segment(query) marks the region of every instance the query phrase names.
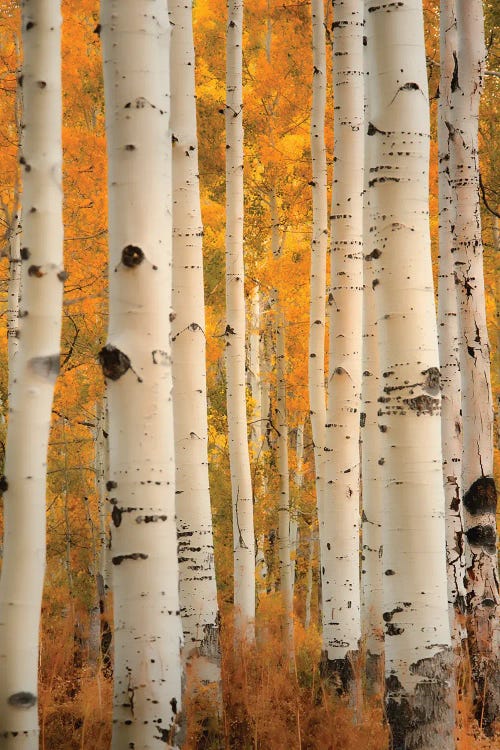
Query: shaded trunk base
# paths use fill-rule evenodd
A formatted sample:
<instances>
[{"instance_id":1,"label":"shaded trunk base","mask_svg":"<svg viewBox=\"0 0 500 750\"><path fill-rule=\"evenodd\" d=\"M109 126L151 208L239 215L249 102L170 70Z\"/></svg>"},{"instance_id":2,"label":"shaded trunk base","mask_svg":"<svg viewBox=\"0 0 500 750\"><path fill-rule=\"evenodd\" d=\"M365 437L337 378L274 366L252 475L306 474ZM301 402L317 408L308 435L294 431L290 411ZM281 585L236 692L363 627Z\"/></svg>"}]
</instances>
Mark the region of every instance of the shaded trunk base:
<instances>
[{"instance_id":1,"label":"shaded trunk base","mask_svg":"<svg viewBox=\"0 0 500 750\"><path fill-rule=\"evenodd\" d=\"M332 692L340 696L353 696L355 692L355 675L353 667L353 658L354 660L358 652L352 652L342 659L329 659L326 651L323 650L320 663L320 673L322 678L326 681Z\"/></svg>"},{"instance_id":2,"label":"shaded trunk base","mask_svg":"<svg viewBox=\"0 0 500 750\"><path fill-rule=\"evenodd\" d=\"M392 736L392 750L454 750L455 745L454 732L454 696L450 682L454 657L451 650L446 650L429 659L423 659L410 666L410 674L421 676L421 681L417 684L413 694L406 693L394 673L386 678L386 713Z\"/></svg>"},{"instance_id":3,"label":"shaded trunk base","mask_svg":"<svg viewBox=\"0 0 500 750\"><path fill-rule=\"evenodd\" d=\"M384 684L385 680L384 675L384 662L381 654L372 654L369 650L366 654L365 669L365 692L367 697L371 698L378 697L382 698L384 690Z\"/></svg>"}]
</instances>

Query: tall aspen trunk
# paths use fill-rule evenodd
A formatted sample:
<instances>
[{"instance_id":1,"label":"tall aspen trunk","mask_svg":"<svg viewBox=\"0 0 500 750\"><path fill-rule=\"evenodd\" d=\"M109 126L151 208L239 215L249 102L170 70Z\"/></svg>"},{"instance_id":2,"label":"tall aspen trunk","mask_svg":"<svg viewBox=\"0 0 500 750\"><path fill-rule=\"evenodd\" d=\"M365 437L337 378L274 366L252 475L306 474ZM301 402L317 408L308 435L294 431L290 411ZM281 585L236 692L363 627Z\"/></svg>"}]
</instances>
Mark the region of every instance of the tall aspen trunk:
<instances>
[{"instance_id":1,"label":"tall aspen trunk","mask_svg":"<svg viewBox=\"0 0 500 750\"><path fill-rule=\"evenodd\" d=\"M500 712L500 607L496 523L497 495L493 473L493 417L488 336L486 324L479 188L478 125L479 107L485 63L485 53L482 1L478 0L456 0L458 51L452 81L453 122L449 124L452 177L451 183L456 203L456 251L455 272L459 302L460 340L460 367L462 375L463 453L462 464L462 483L464 523L466 539L466 578L467 626L475 687L477 716L488 731Z\"/></svg>"},{"instance_id":2,"label":"tall aspen trunk","mask_svg":"<svg viewBox=\"0 0 500 750\"><path fill-rule=\"evenodd\" d=\"M324 448L326 413L325 367L325 328L326 264L328 232L327 171L325 137L324 133L325 125L327 75L323 0L312 0L312 31L313 63L311 129L312 185L313 216L310 283L310 305L309 314L310 320L309 341L308 377L310 416L314 449L316 496L320 523L320 538L322 535L322 498L324 490Z\"/></svg>"},{"instance_id":3,"label":"tall aspen trunk","mask_svg":"<svg viewBox=\"0 0 500 750\"><path fill-rule=\"evenodd\" d=\"M253 404L253 408L250 432L250 442L253 461L256 463L259 458L262 445L262 437L264 433L261 409L260 368L260 293L257 285L253 290L250 299L250 329L248 338L249 342L248 371L249 386Z\"/></svg>"},{"instance_id":4,"label":"tall aspen trunk","mask_svg":"<svg viewBox=\"0 0 500 750\"><path fill-rule=\"evenodd\" d=\"M456 211L450 181L455 178L451 173L448 125L453 122L452 89L456 84L454 80L455 64L457 60L457 31L455 13L455 0L442 0L440 18L440 69L438 127L439 190L439 236L438 331L441 370L443 477L445 493L446 528L446 542L448 569L448 592L450 624L453 647L460 646L464 633L460 619L465 609L465 590L464 583L465 565L461 503L462 418L461 403L460 345L457 300L454 269Z\"/></svg>"},{"instance_id":5,"label":"tall aspen trunk","mask_svg":"<svg viewBox=\"0 0 500 750\"><path fill-rule=\"evenodd\" d=\"M448 614L440 414L440 376L430 250L428 205L429 115L422 6L419 0L385 4L368 0L365 5L371 28L368 44L373 44L373 110L367 133L373 140L373 165L368 186L374 219L369 231L373 233L376 251L374 284L377 302L381 374L379 404L379 424L384 495L383 540L386 704L394 749L449 750L454 747L453 726L449 678L451 656Z\"/></svg>"},{"instance_id":6,"label":"tall aspen trunk","mask_svg":"<svg viewBox=\"0 0 500 750\"><path fill-rule=\"evenodd\" d=\"M109 550L109 521L107 509L107 499L106 482L109 475L109 449L108 440L109 432L107 398L104 394L102 401L97 403L96 414L95 445L95 469L98 504L99 526L97 573L97 590L99 617L99 644L102 666L106 672L111 668L111 649L112 633L109 619L108 604L108 593L112 588L111 575L112 571Z\"/></svg>"},{"instance_id":7,"label":"tall aspen trunk","mask_svg":"<svg viewBox=\"0 0 500 750\"><path fill-rule=\"evenodd\" d=\"M8 364L8 373L9 383L8 387L9 403L9 408L13 406L13 385L16 380L16 369L20 343L20 322L19 315L21 296L22 270L21 245L21 227L19 213L14 213L9 224L9 274L7 320Z\"/></svg>"},{"instance_id":8,"label":"tall aspen trunk","mask_svg":"<svg viewBox=\"0 0 500 750\"><path fill-rule=\"evenodd\" d=\"M227 409L231 476L233 517L235 636L252 641L254 637L255 599L255 572L253 500L247 431L245 367L245 314L243 236L243 118L242 81L242 42L243 0L228 0L226 94L225 120L226 124L226 331Z\"/></svg>"},{"instance_id":9,"label":"tall aspen trunk","mask_svg":"<svg viewBox=\"0 0 500 750\"><path fill-rule=\"evenodd\" d=\"M293 616L293 586L291 556L290 513L290 490L288 464L288 418L286 400L286 370L285 347L285 319L278 295L276 301L276 372L277 384L276 407L277 453L279 480L278 531L278 545L280 576L280 589L284 609L283 634L288 655L293 659L294 647Z\"/></svg>"},{"instance_id":10,"label":"tall aspen trunk","mask_svg":"<svg viewBox=\"0 0 500 750\"><path fill-rule=\"evenodd\" d=\"M0 747L6 750L37 750L39 743L37 681L38 674L40 613L45 566L46 463L54 386L59 370L63 282L62 163L61 125L62 119L60 33L61 19L59 3L44 0L25 0L22 7L22 31L24 58L22 74L24 107L21 166L23 182L22 196L23 238L21 251L23 283L23 309L19 326L19 348L14 369L6 451L5 474L0 483L4 504L4 552L0 592Z\"/></svg>"},{"instance_id":11,"label":"tall aspen trunk","mask_svg":"<svg viewBox=\"0 0 500 750\"><path fill-rule=\"evenodd\" d=\"M172 338L176 492L181 613L184 635L184 659L189 664L194 680L205 684L220 682L219 625L208 470L208 432L205 351L205 322L203 277L202 228L198 169L198 146L196 126L195 72L192 20L192 4L174 0L170 7L171 33L171 109L173 192L173 305Z\"/></svg>"},{"instance_id":12,"label":"tall aspen trunk","mask_svg":"<svg viewBox=\"0 0 500 750\"><path fill-rule=\"evenodd\" d=\"M338 692L351 691L353 676L351 657L358 649L361 634L359 568L359 533L360 467L359 444L361 389L362 309L363 271L362 243L363 231L363 158L364 136L362 124L364 115L363 0L333 1L334 17L334 149L335 157L331 223L332 241L331 290L329 300L329 358L328 403L325 437L325 488L323 502L324 523L323 558L323 646L327 669L336 673L340 679Z\"/></svg>"},{"instance_id":13,"label":"tall aspen trunk","mask_svg":"<svg viewBox=\"0 0 500 750\"><path fill-rule=\"evenodd\" d=\"M113 567L115 669L112 750L132 747L144 749L176 745L176 726L181 705L181 659L182 628L179 609L173 425L170 320L172 279L171 136L169 129L169 52L170 30L166 4L161 0L104 0L101 9L108 158L110 307L108 342L99 355L108 388L110 431L110 476L107 485L112 511L111 560Z\"/></svg>"},{"instance_id":14,"label":"tall aspen trunk","mask_svg":"<svg viewBox=\"0 0 500 750\"><path fill-rule=\"evenodd\" d=\"M383 694L383 656L384 648L382 608L383 601L382 532L382 502L380 436L378 425L380 374L378 331L376 310L374 262L378 253L373 234L368 231L376 219L368 185L373 164L372 144L373 138L366 133L372 113L372 54L373 42L370 17L365 19L366 44L365 49L365 99L364 156L363 259L363 336L362 359L362 411L360 421L362 441L361 451L362 501L361 605L361 628L366 650L366 694L375 696Z\"/></svg>"}]
</instances>

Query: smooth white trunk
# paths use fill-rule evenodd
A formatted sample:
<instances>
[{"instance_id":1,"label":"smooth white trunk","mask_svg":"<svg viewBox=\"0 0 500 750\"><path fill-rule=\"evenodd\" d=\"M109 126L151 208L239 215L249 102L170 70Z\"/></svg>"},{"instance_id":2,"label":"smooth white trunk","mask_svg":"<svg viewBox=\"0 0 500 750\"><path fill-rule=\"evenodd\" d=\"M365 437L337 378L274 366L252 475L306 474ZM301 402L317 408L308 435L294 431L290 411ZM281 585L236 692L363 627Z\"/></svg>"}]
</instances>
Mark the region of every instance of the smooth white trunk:
<instances>
[{"instance_id":1,"label":"smooth white trunk","mask_svg":"<svg viewBox=\"0 0 500 750\"><path fill-rule=\"evenodd\" d=\"M284 608L283 633L288 654L292 659L294 650L293 615L293 587L291 553L290 490L288 464L288 419L286 399L285 319L280 304L278 294L275 301L276 307L276 372L277 386L275 420L277 433L277 457L279 481L278 528L278 546L280 577L280 589Z\"/></svg>"},{"instance_id":2,"label":"smooth white trunk","mask_svg":"<svg viewBox=\"0 0 500 750\"><path fill-rule=\"evenodd\" d=\"M322 497L324 489L324 448L326 412L325 365L325 327L326 265L328 234L327 173L325 137L325 118L327 77L323 0L312 0L312 31L313 63L311 129L312 187L313 214L310 283L308 385L309 391L310 416L314 449L316 495L319 515L322 516Z\"/></svg>"},{"instance_id":3,"label":"smooth white trunk","mask_svg":"<svg viewBox=\"0 0 500 750\"><path fill-rule=\"evenodd\" d=\"M255 598L255 566L252 486L247 431L245 361L245 310L243 242L243 122L242 77L242 44L243 0L229 0L228 6L226 90L225 120L226 124L226 332L227 409L231 476L233 519L235 632L237 638L254 640Z\"/></svg>"},{"instance_id":4,"label":"smooth white trunk","mask_svg":"<svg viewBox=\"0 0 500 750\"><path fill-rule=\"evenodd\" d=\"M343 2L333 2L334 14L333 72L334 76L334 152L335 156L331 222L332 242L331 276L329 304L329 357L328 402L325 437L325 487L323 500L324 530L322 549L323 587L323 647L326 657L341 677L343 690L349 690L353 674L348 655L357 651L361 634L359 570L359 536L360 466L359 443L361 391L362 309L363 274L363 161L364 135L362 126L364 114L363 0L348 0Z\"/></svg>"},{"instance_id":5,"label":"smooth white trunk","mask_svg":"<svg viewBox=\"0 0 500 750\"><path fill-rule=\"evenodd\" d=\"M440 18L440 70L438 122L439 196L439 265L438 288L438 332L441 369L443 477L445 493L446 525L446 543L448 567L448 592L450 624L453 646L459 646L464 635L464 629L460 619L465 607L465 590L464 583L465 565L461 500L462 421L461 400L460 345L457 298L454 269L456 211L450 182L455 177L450 173L451 169L448 126L453 122L452 89L456 84L454 80L455 65L458 60L455 0L442 0Z\"/></svg>"},{"instance_id":6,"label":"smooth white trunk","mask_svg":"<svg viewBox=\"0 0 500 750\"><path fill-rule=\"evenodd\" d=\"M479 187L478 121L486 52L484 42L483 9L481 0L456 0L458 43L456 82L452 95L453 121L449 126L452 181L456 210L455 232L456 238L455 272L458 294L460 333L460 366L462 377L463 452L462 461L462 483L464 523L466 539L466 581L469 643L473 675L477 697L477 714L488 731L500 712L500 606L496 522L497 495L493 473L493 417L488 336L486 323Z\"/></svg>"},{"instance_id":7,"label":"smooth white trunk","mask_svg":"<svg viewBox=\"0 0 500 750\"><path fill-rule=\"evenodd\" d=\"M110 477L107 488L112 509L111 561L113 566L114 626L114 698L112 749L119 750L132 746L137 750L176 745L176 725L181 704L181 659L182 630L179 607L175 490L170 322L172 278L171 137L169 129L169 21L164 0L104 0L101 10L108 157L109 215L109 267L110 301L108 342L99 355L107 382L110 429Z\"/></svg>"},{"instance_id":8,"label":"smooth white trunk","mask_svg":"<svg viewBox=\"0 0 500 750\"><path fill-rule=\"evenodd\" d=\"M24 122L21 163L23 186L22 195L23 237L21 250L23 282L23 306L19 328L19 349L16 355L15 376L11 386L16 395L11 399L6 451L5 476L1 479L4 507L4 552L0 592L0 747L6 750L36 750L39 743L37 681L38 674L40 613L45 565L46 462L54 386L59 370L63 281L62 166L61 124L62 118L60 37L61 19L59 3L45 0L26 0L22 6Z\"/></svg>"},{"instance_id":9,"label":"smooth white trunk","mask_svg":"<svg viewBox=\"0 0 500 750\"><path fill-rule=\"evenodd\" d=\"M444 491L442 481L439 363L431 263L428 208L429 116L422 5L419 0L382 4L368 0L366 7L371 26L368 44L373 43L373 110L367 133L373 140L374 159L368 184L374 220L370 228L378 254L374 266L380 348L380 369L379 422L384 500L383 538L386 707L394 749L414 748L442 750L454 748L453 715L449 693L450 650L445 549Z\"/></svg>"},{"instance_id":10,"label":"smooth white trunk","mask_svg":"<svg viewBox=\"0 0 500 750\"><path fill-rule=\"evenodd\" d=\"M361 567L361 608L362 634L366 648L366 681L368 694L381 695L382 661L384 646L382 610L383 603L382 532L382 503L380 435L378 425L380 374L377 319L374 280L375 280L374 266L378 253L370 227L377 220L368 187L370 170L373 165L371 144L374 139L366 134L373 107L371 86L373 41L370 32L370 17L364 20L367 39L365 49L365 123L363 128L365 139L364 186L363 288L362 412L360 421L362 442L361 453L362 475L362 544Z\"/></svg>"},{"instance_id":11,"label":"smooth white trunk","mask_svg":"<svg viewBox=\"0 0 500 750\"><path fill-rule=\"evenodd\" d=\"M176 503L181 612L184 635L183 658L189 663L192 678L203 683L219 683L220 677L219 625L208 470L208 434L205 355L206 348L203 273L202 229L198 167L198 146L196 126L195 72L192 20L192 4L174 0L169 11L172 31L171 46L171 101L173 220L173 301L172 342L174 421L176 476Z\"/></svg>"}]
</instances>

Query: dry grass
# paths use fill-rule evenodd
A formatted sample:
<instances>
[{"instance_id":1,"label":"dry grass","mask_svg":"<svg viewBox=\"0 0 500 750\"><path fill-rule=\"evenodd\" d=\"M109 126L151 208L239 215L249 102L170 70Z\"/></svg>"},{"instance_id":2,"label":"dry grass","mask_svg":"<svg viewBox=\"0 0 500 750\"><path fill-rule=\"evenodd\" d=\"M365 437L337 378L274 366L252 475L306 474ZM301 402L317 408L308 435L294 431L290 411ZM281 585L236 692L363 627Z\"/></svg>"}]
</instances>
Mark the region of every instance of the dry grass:
<instances>
[{"instance_id":1,"label":"dry grass","mask_svg":"<svg viewBox=\"0 0 500 750\"><path fill-rule=\"evenodd\" d=\"M187 737L183 750L360 750L383 750L389 746L389 738L383 715L381 701L376 699L361 706L349 706L347 702L331 695L319 674L320 639L314 626L306 632L298 622L295 628L296 646L295 657L291 662L284 652L280 629L279 602L270 598L260 610L258 625L258 645L235 649L230 617L225 616L222 635L223 705L218 709L213 694L200 689L185 701L185 716L187 720ZM70 613L55 626L45 625L42 650L40 698L41 750L108 750L110 744L112 689L111 680L85 665L85 652L75 655L74 618ZM457 707L457 750L498 750L500 741L485 739L472 717L472 703L465 676L461 684Z\"/></svg>"}]
</instances>

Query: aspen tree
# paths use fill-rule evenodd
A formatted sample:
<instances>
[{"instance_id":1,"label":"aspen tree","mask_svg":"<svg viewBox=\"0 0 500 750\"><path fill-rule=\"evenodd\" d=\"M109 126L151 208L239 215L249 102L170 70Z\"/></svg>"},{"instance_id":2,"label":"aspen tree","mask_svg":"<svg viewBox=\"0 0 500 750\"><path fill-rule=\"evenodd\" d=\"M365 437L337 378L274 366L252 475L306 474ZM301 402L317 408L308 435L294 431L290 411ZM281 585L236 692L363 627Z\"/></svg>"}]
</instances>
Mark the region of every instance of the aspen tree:
<instances>
[{"instance_id":1,"label":"aspen tree","mask_svg":"<svg viewBox=\"0 0 500 750\"><path fill-rule=\"evenodd\" d=\"M277 382L276 405L277 455L279 479L278 532L278 545L280 576L280 589L284 608L283 635L289 657L293 659L294 647L293 616L293 585L291 556L290 511L290 493L288 463L288 417L286 399L285 323L285 318L278 295L276 302L276 376Z\"/></svg>"},{"instance_id":2,"label":"aspen tree","mask_svg":"<svg viewBox=\"0 0 500 750\"><path fill-rule=\"evenodd\" d=\"M357 651L361 633L359 571L359 429L361 394L362 300L363 281L362 250L363 218L363 151L364 135L362 126L364 114L363 59L363 0L334 1L334 150L335 156L331 222L332 242L331 290L329 297L329 358L328 403L325 436L325 488L323 500L324 536L322 547L323 589L323 644L326 669L338 674L340 681L338 691L350 691L353 674L350 655Z\"/></svg>"},{"instance_id":3,"label":"aspen tree","mask_svg":"<svg viewBox=\"0 0 500 750\"><path fill-rule=\"evenodd\" d=\"M453 718L449 695L450 649L445 548L444 495L442 475L439 362L430 252L428 179L430 126L424 41L422 3L416 0L387 3L367 1L365 9L371 16L373 52L372 78L373 108L367 133L372 139L373 158L368 185L374 221L369 227L377 253L373 284L376 290L380 352L379 423L384 500L383 537L386 706L394 750L409 748L449 750L454 747Z\"/></svg>"},{"instance_id":4,"label":"aspen tree","mask_svg":"<svg viewBox=\"0 0 500 750\"><path fill-rule=\"evenodd\" d=\"M170 6L171 34L171 110L173 193L173 304L172 339L176 490L181 615L184 633L184 657L188 662L196 680L214 683L220 682L219 625L208 470L208 432L205 355L205 325L201 212L198 169L198 147L196 127L195 66L192 21L192 4L174 0Z\"/></svg>"},{"instance_id":5,"label":"aspen tree","mask_svg":"<svg viewBox=\"0 0 500 750\"><path fill-rule=\"evenodd\" d=\"M275 449L277 456L276 460L279 478L278 533L278 552L280 579L280 589L284 611L283 616L283 634L288 654L292 659L294 654L293 607L293 584L291 558L290 515L290 490L288 464L288 425L286 371L286 341L285 316L279 289L276 287L271 290L271 309L274 315L274 334L276 350L276 398L274 406L274 425L276 433ZM278 208L276 193L274 187L269 194L271 229L271 249L273 258L278 259L282 256L283 239L280 235Z\"/></svg>"},{"instance_id":6,"label":"aspen tree","mask_svg":"<svg viewBox=\"0 0 500 750\"><path fill-rule=\"evenodd\" d=\"M455 13L455 0L442 0L440 16L440 76L438 113L439 215L438 335L441 369L443 477L445 495L449 612L452 642L455 647L460 646L463 635L459 617L464 613L465 599L464 577L465 569L465 560L463 552L463 526L461 508L461 494L462 422L461 401L460 345L454 263L456 211L451 186L449 138L448 126L453 122L452 89L455 85L454 74L457 57L457 31Z\"/></svg>"},{"instance_id":7,"label":"aspen tree","mask_svg":"<svg viewBox=\"0 0 500 750\"><path fill-rule=\"evenodd\" d=\"M63 282L62 165L61 123L62 119L60 35L61 31L60 4L45 0L24 0L22 7L22 33L24 56L22 76L24 112L21 164L23 185L22 192L23 235L20 253L22 260L23 310L19 317L19 350L16 355L15 377L12 386L14 397L9 399L9 418L4 476L1 480L4 503L4 552L0 592L0 747L5 749L36 750L39 743L37 683L39 651L38 647L40 614L45 566L45 524L46 462L54 386L59 370Z\"/></svg>"},{"instance_id":8,"label":"aspen tree","mask_svg":"<svg viewBox=\"0 0 500 750\"><path fill-rule=\"evenodd\" d=\"M382 563L382 499L380 453L380 434L378 428L378 404L380 381L377 317L376 312L374 263L378 254L373 235L369 228L375 219L368 186L372 164L372 137L366 134L373 107L371 82L373 41L370 13L365 20L366 44L364 48L365 62L365 100L364 143L363 267L363 335L362 358L362 412L360 421L362 441L361 456L362 472L362 544L361 567L361 629L366 648L366 685L369 696L381 694L382 660L384 647L382 609L383 576Z\"/></svg>"},{"instance_id":9,"label":"aspen tree","mask_svg":"<svg viewBox=\"0 0 500 750\"><path fill-rule=\"evenodd\" d=\"M455 272L458 294L460 330L460 366L462 378L463 451L462 468L463 513L466 539L466 580L467 624L475 690L477 715L487 730L500 713L500 607L496 523L497 494L493 473L493 418L488 335L487 331L484 292L483 253L479 199L478 123L479 107L485 63L485 52L482 2L478 0L456 0L458 51L453 72L452 89L453 121L449 123L451 179L456 211L455 232L456 249Z\"/></svg>"},{"instance_id":10,"label":"aspen tree","mask_svg":"<svg viewBox=\"0 0 500 750\"><path fill-rule=\"evenodd\" d=\"M328 234L327 173L325 137L324 133L325 121L327 76L323 0L312 0L312 31L313 63L311 129L312 189L313 226L312 231L310 286L308 385L309 391L310 417L313 437L317 503L320 519L320 536L322 519L322 499L324 488L324 446L326 414L325 365L325 307L326 285L326 262Z\"/></svg>"},{"instance_id":11,"label":"aspen tree","mask_svg":"<svg viewBox=\"0 0 500 750\"><path fill-rule=\"evenodd\" d=\"M233 521L235 636L252 641L254 637L255 599L255 570L253 504L251 476L247 432L245 364L245 315L243 237L243 111L242 88L242 42L243 0L228 0L226 91L225 121L226 125L226 311L225 348L227 380L227 408L232 495Z\"/></svg>"},{"instance_id":12,"label":"aspen tree","mask_svg":"<svg viewBox=\"0 0 500 750\"><path fill-rule=\"evenodd\" d=\"M111 561L113 566L114 621L114 669L113 750L131 747L145 749L176 745L176 725L181 704L181 659L182 631L179 608L175 492L170 321L172 279L171 136L169 129L169 51L170 31L166 4L161 0L104 0L101 10L108 159L109 219L109 269L110 303L108 342L99 355L107 382L110 429L110 476L107 485L112 511Z\"/></svg>"}]
</instances>

